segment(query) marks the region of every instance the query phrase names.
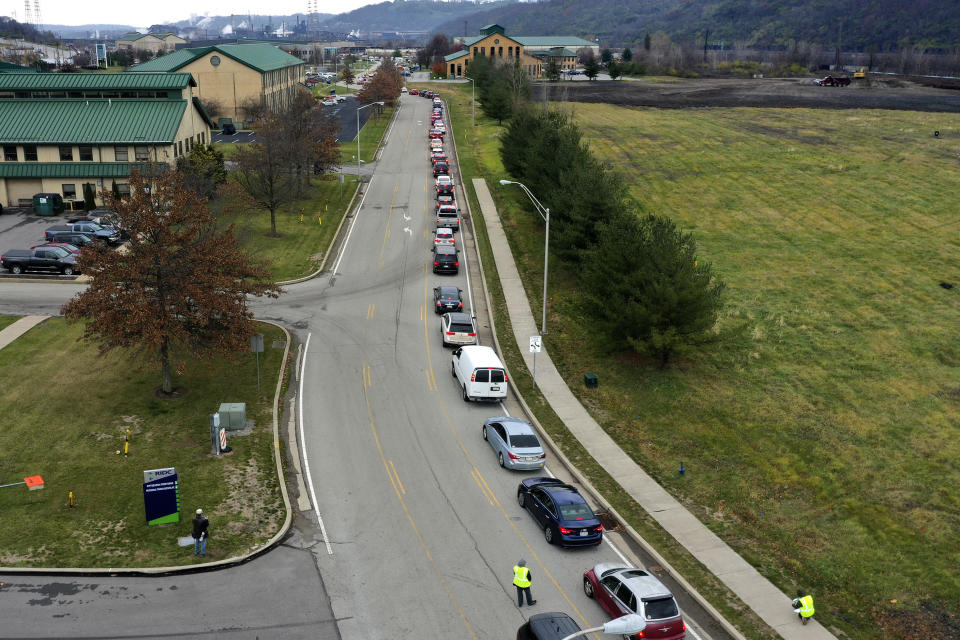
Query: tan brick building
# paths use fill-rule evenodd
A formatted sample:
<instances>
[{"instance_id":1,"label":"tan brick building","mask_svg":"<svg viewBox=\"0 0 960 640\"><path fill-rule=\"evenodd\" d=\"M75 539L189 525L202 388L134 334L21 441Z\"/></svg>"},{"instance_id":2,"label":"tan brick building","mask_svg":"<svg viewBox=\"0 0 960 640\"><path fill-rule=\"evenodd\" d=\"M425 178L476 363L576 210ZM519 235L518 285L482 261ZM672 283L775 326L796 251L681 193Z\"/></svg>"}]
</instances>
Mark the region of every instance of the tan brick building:
<instances>
[{"instance_id":1,"label":"tan brick building","mask_svg":"<svg viewBox=\"0 0 960 640\"><path fill-rule=\"evenodd\" d=\"M189 42L173 33L163 33L149 34L131 33L121 37L116 41L115 45L117 49L138 50L146 50L151 52L155 55L175 51L177 44L183 45Z\"/></svg>"},{"instance_id":2,"label":"tan brick building","mask_svg":"<svg viewBox=\"0 0 960 640\"><path fill-rule=\"evenodd\" d=\"M252 104L265 106L274 111L280 111L291 103L299 87L305 80L305 62L269 44L234 44L194 48L185 48L131 68L129 73L152 72L186 72L192 75L197 84L197 94L202 102L215 101L223 108L218 115L240 121L246 120L249 115L244 107Z\"/></svg>"},{"instance_id":3,"label":"tan brick building","mask_svg":"<svg viewBox=\"0 0 960 640\"><path fill-rule=\"evenodd\" d=\"M576 63L576 51L585 48L593 49L595 54L599 48L597 44L577 37L567 36L507 36L503 27L497 23L482 27L480 35L468 38L463 43L464 49L444 57L448 77L459 77L463 75L472 60L477 56L487 56L497 63L506 64L515 64L518 60L523 69L532 77L542 77L546 66L546 61L550 58L555 58L563 69L574 68Z\"/></svg>"}]
</instances>

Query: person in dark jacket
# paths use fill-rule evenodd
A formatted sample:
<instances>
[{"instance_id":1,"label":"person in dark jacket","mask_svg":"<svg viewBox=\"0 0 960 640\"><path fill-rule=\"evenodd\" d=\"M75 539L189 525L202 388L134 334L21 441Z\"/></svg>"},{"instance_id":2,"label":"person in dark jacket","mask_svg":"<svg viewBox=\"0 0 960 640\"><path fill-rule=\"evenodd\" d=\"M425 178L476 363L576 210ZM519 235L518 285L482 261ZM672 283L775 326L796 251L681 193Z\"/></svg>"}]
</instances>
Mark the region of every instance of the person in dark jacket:
<instances>
[{"instance_id":1,"label":"person in dark jacket","mask_svg":"<svg viewBox=\"0 0 960 640\"><path fill-rule=\"evenodd\" d=\"M195 555L205 556L205 552L207 541L209 525L209 520L203 514L203 510L198 508L196 512L196 517L192 520L193 526L192 536L195 541Z\"/></svg>"}]
</instances>

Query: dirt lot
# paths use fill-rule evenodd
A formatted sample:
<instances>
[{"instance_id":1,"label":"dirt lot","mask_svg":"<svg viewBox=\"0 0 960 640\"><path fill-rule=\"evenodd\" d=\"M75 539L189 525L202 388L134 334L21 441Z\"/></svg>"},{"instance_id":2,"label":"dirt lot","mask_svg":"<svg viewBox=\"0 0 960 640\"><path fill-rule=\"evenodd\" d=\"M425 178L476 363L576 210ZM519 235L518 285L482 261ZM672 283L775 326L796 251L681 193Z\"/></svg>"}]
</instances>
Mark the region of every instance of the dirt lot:
<instances>
[{"instance_id":1,"label":"dirt lot","mask_svg":"<svg viewBox=\"0 0 960 640\"><path fill-rule=\"evenodd\" d=\"M548 99L557 101L600 102L619 105L668 108L711 107L746 107L856 109L885 109L942 112L960 112L960 91L925 86L901 79L871 79L867 85L859 81L848 87L815 86L811 78L757 79L712 79L646 78L613 81L571 82L546 85ZM537 85L533 91L533 97L542 98L544 85Z\"/></svg>"}]
</instances>

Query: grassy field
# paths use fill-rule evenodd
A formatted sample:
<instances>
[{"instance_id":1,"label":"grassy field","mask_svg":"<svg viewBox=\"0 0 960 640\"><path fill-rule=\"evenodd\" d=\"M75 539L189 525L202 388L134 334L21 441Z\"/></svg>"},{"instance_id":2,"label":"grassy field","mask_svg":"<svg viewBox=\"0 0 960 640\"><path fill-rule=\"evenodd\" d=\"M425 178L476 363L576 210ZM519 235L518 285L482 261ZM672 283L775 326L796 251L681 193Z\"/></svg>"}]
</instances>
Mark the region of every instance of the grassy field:
<instances>
[{"instance_id":1,"label":"grassy field","mask_svg":"<svg viewBox=\"0 0 960 640\"><path fill-rule=\"evenodd\" d=\"M21 316L0 316L0 330L1 330L17 321Z\"/></svg>"},{"instance_id":2,"label":"grassy field","mask_svg":"<svg viewBox=\"0 0 960 640\"><path fill-rule=\"evenodd\" d=\"M856 637L881 637L903 624L912 636L942 637L958 633L954 613L960 606L956 544L958 493L956 426L960 423L959 351L954 334L960 320L955 291L939 287L941 280L958 284L957 225L951 197L960 185L954 144L960 130L960 116L939 114L755 109L664 111L577 104L573 108L596 152L625 175L639 207L669 215L696 234L702 257L711 260L728 283L728 307L718 327L723 339L664 372L627 353L610 357L595 345L588 321L578 312L574 275L552 262L549 347L568 379L580 379L584 370L598 373L602 384L596 392L574 389L614 438L669 490L693 506L702 520L789 594L798 586L817 593L818 617L829 626ZM542 228L518 194L494 188L538 316ZM495 181L503 172L496 150L496 126L478 115L477 137L459 148L465 168ZM469 92L445 87L460 121L469 123ZM689 471L682 478L675 473L681 459ZM940 141L929 134L939 127Z\"/></svg>"},{"instance_id":3,"label":"grassy field","mask_svg":"<svg viewBox=\"0 0 960 640\"><path fill-rule=\"evenodd\" d=\"M154 393L161 380L155 365L119 350L100 356L96 345L78 340L83 328L58 318L45 321L0 352L0 368L16 372L20 383L0 387L0 402L4 415L13 416L0 432L0 463L6 484L36 473L44 477L45 489L32 492L21 486L0 490L0 564L5 566L90 567L165 566L197 563L191 548L177 547L177 537L189 536L194 509L202 507L211 520L207 560L223 559L255 548L274 535L285 517L273 455L272 403L283 350L271 346L285 339L281 330L261 324L267 348L261 356L262 391L257 393L254 355L245 352L232 361L190 362L174 383L188 392L175 399L158 399ZM147 527L142 494L143 470L174 466L179 474L181 523ZM251 435L229 438L233 453L216 459L210 455L208 416L223 402L247 402L247 417L256 423ZM124 447L124 429L131 428L131 448L128 458L115 452ZM43 402L38 402L35 385L58 385L43 392ZM79 506L68 508L69 491L74 492ZM64 379L64 362L68 363L69 378ZM55 352L58 358L42 357Z\"/></svg>"},{"instance_id":4,"label":"grassy field","mask_svg":"<svg viewBox=\"0 0 960 640\"><path fill-rule=\"evenodd\" d=\"M338 173L312 177L310 187L304 190L305 199L294 201L276 213L278 237L270 237L271 228L269 212L259 210L248 213L218 213L218 223L223 226L232 224L240 244L252 253L269 261L269 266L276 281L290 280L308 275L318 268L356 188L356 177L346 174L342 188L338 181Z\"/></svg>"}]
</instances>

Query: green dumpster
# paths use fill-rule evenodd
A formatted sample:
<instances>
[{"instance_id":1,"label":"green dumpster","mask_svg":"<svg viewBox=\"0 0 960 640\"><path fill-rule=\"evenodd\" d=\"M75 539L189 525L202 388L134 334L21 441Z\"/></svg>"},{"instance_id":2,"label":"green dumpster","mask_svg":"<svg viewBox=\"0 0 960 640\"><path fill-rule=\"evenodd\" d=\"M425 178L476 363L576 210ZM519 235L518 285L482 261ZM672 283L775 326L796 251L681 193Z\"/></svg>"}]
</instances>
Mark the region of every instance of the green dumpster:
<instances>
[{"instance_id":1,"label":"green dumpster","mask_svg":"<svg viewBox=\"0 0 960 640\"><path fill-rule=\"evenodd\" d=\"M33 205L34 211L37 215L46 216L52 216L64 212L65 206L61 195L56 193L38 193L33 196Z\"/></svg>"}]
</instances>

